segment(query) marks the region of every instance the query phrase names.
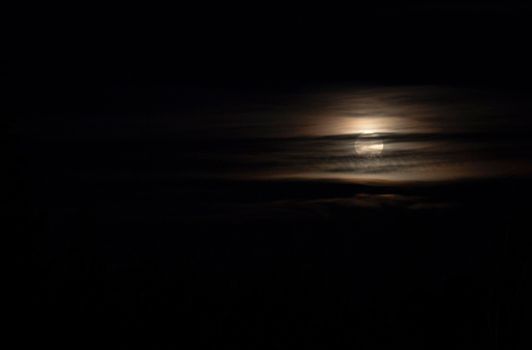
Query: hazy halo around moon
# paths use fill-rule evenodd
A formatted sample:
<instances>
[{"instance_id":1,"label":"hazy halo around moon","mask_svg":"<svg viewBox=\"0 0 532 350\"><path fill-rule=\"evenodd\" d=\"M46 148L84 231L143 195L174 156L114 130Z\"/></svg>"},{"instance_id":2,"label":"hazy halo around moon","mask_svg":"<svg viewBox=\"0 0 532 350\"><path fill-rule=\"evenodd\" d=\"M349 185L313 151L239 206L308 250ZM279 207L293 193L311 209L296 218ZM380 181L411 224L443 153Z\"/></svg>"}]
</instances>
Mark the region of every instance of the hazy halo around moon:
<instances>
[{"instance_id":1,"label":"hazy halo around moon","mask_svg":"<svg viewBox=\"0 0 532 350\"><path fill-rule=\"evenodd\" d=\"M355 141L354 146L356 154L360 156L368 157L372 157L379 156L383 152L384 146L383 142L376 134L370 133L362 133Z\"/></svg>"}]
</instances>

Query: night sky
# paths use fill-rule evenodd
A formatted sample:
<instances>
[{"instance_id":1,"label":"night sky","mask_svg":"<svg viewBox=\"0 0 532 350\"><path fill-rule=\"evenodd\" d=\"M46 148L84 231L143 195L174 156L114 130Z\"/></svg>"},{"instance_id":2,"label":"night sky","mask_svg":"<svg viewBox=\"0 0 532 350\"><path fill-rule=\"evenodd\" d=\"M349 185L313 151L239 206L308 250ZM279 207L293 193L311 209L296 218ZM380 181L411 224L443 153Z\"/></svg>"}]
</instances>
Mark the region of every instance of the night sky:
<instances>
[{"instance_id":1,"label":"night sky","mask_svg":"<svg viewBox=\"0 0 532 350\"><path fill-rule=\"evenodd\" d=\"M319 4L273 6L268 3L181 6L155 11L151 8L35 8L9 29L14 63L2 66L9 79L8 150L7 166L12 174L6 235L16 237L18 257L14 261L16 315L11 319L19 342L66 348L200 348L223 349L354 348L369 349L404 346L413 349L529 349L532 308L530 301L530 199L532 195L532 57L529 53L531 6L525 1L374 1L341 7Z\"/></svg>"}]
</instances>

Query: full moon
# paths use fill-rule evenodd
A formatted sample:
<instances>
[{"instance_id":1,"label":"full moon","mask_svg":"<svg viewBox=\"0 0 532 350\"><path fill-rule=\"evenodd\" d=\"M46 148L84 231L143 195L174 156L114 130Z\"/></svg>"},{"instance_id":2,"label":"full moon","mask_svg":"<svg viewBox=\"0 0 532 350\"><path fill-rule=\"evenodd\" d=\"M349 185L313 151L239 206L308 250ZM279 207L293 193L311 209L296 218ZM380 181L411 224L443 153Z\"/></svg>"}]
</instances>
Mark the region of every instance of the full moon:
<instances>
[{"instance_id":1,"label":"full moon","mask_svg":"<svg viewBox=\"0 0 532 350\"><path fill-rule=\"evenodd\" d=\"M361 156L368 157L374 157L379 155L383 152L384 146L382 140L378 138L375 134L368 134L364 133L357 138L354 144L356 154Z\"/></svg>"}]
</instances>

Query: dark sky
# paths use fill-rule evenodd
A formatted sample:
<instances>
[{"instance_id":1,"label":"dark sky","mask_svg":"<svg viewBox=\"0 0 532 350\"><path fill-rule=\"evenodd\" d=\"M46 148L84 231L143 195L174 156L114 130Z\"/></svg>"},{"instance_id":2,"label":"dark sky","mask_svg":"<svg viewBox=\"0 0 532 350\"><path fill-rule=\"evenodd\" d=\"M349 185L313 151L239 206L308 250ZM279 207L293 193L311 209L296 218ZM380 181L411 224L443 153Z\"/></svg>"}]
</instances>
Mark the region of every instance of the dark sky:
<instances>
[{"instance_id":1,"label":"dark sky","mask_svg":"<svg viewBox=\"0 0 532 350\"><path fill-rule=\"evenodd\" d=\"M530 5L525 2L410 2L370 2L352 5L341 8L323 4L274 6L270 4L187 6L156 10L135 7L113 8L103 11L93 8L71 8L68 16L59 16L59 8L46 8L9 29L16 47L12 52L17 61L15 76L31 85L38 83L69 92L69 84L79 88L131 82L143 84L164 83L191 83L265 87L328 81L379 81L473 83L511 83L526 86L530 76L527 30L529 26Z\"/></svg>"}]
</instances>

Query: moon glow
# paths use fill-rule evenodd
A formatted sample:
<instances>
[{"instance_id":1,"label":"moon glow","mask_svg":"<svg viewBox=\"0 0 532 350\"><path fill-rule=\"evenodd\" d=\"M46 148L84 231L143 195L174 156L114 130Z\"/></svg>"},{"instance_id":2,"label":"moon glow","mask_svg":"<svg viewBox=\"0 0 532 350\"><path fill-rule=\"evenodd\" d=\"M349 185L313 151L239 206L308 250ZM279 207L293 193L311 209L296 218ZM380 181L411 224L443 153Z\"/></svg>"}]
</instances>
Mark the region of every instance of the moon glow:
<instances>
[{"instance_id":1,"label":"moon glow","mask_svg":"<svg viewBox=\"0 0 532 350\"><path fill-rule=\"evenodd\" d=\"M365 157L374 157L378 156L383 152L384 146L383 141L374 134L363 134L357 138L354 144L354 148L357 155Z\"/></svg>"}]
</instances>

